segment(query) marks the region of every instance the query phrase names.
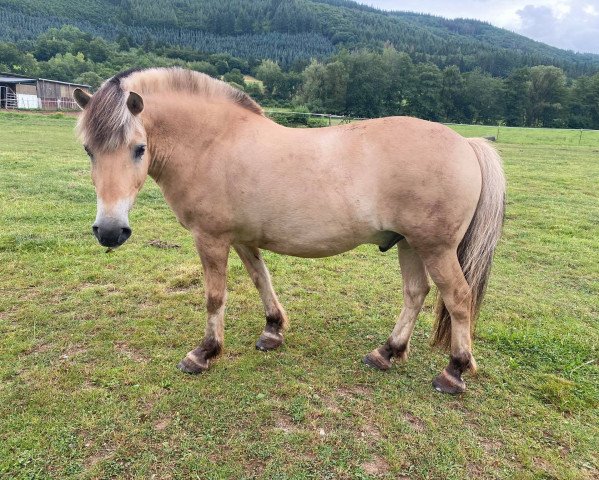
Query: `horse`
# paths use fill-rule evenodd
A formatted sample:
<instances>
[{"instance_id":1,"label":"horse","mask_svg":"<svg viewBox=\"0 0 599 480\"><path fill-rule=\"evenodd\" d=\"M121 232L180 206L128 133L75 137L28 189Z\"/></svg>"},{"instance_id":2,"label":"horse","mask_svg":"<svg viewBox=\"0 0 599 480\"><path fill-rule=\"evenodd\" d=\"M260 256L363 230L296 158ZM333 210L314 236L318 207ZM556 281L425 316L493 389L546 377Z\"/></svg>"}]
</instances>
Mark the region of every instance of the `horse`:
<instances>
[{"instance_id":1,"label":"horse","mask_svg":"<svg viewBox=\"0 0 599 480\"><path fill-rule=\"evenodd\" d=\"M388 370L394 361L406 361L413 328L429 289L429 275L439 292L432 344L449 352L449 363L433 381L435 390L452 394L464 392L466 385L461 374L477 370L472 351L472 333L488 281L494 251L501 235L505 205L505 181L500 156L485 139L466 139L444 125L409 117L390 117L314 129L287 128L270 120L251 97L226 83L203 74L179 68L130 69L105 81L93 96L77 88L73 96L82 110L76 127L78 136L91 160L91 173L97 196L97 215L91 230L101 245L116 249L132 235L127 215L148 175L154 179L180 223L192 234L204 273L207 320L203 341L183 358L177 367L190 375L206 371L223 349L227 264L231 247L237 252L258 291L264 307L266 324L255 346L261 351L273 350L283 344L288 318L276 295L260 249L287 255L314 258L341 254L363 244L375 244L384 252L397 244L403 284L404 303L395 326L385 343L365 356L364 363L379 370Z\"/></svg>"}]
</instances>

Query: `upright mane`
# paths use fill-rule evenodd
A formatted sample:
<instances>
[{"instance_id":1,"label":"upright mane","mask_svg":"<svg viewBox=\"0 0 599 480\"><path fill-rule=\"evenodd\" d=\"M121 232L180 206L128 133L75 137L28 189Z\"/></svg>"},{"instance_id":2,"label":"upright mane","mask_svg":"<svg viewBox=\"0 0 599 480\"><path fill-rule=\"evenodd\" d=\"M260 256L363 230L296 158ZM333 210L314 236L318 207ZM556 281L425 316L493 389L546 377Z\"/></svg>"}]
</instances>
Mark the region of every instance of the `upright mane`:
<instances>
[{"instance_id":1,"label":"upright mane","mask_svg":"<svg viewBox=\"0 0 599 480\"><path fill-rule=\"evenodd\" d=\"M77 126L78 135L84 144L95 150L105 151L117 148L128 140L135 129L141 126L139 119L130 113L126 105L128 93L133 91L141 95L159 92L180 92L212 99L224 99L258 115L263 115L262 109L250 96L226 83L199 72L174 67L167 68L133 69L122 72L104 82L98 91L94 94L80 117Z\"/></svg>"}]
</instances>

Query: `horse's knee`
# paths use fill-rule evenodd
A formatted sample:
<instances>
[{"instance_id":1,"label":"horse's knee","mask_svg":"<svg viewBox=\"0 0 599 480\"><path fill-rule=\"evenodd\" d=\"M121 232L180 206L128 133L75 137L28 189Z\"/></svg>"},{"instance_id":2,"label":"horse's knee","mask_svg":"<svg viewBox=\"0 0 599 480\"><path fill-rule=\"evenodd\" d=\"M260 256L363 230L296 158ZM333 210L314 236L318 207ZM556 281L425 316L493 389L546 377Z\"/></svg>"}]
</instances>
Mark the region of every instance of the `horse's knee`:
<instances>
[{"instance_id":1,"label":"horse's knee","mask_svg":"<svg viewBox=\"0 0 599 480\"><path fill-rule=\"evenodd\" d=\"M224 305L226 294L219 292L209 292L206 296L206 308L209 314L217 313L220 308Z\"/></svg>"},{"instance_id":2,"label":"horse's knee","mask_svg":"<svg viewBox=\"0 0 599 480\"><path fill-rule=\"evenodd\" d=\"M456 289L447 297L449 298L443 297L444 302L447 309L450 313L453 322L457 322L458 324L469 323L471 319L472 301L472 295L470 289L467 289Z\"/></svg>"},{"instance_id":3,"label":"horse's knee","mask_svg":"<svg viewBox=\"0 0 599 480\"><path fill-rule=\"evenodd\" d=\"M414 284L406 284L404 288L404 300L405 304L411 307L418 307L422 305L424 301L430 290L430 286L427 281L426 283Z\"/></svg>"}]
</instances>

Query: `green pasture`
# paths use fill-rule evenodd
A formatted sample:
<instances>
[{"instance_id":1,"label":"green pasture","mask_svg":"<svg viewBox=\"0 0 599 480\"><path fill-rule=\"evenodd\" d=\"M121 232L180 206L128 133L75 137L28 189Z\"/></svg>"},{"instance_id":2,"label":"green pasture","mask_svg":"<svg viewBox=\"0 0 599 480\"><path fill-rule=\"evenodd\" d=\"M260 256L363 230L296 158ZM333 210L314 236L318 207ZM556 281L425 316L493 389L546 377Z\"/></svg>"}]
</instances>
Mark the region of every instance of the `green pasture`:
<instances>
[{"instance_id":1,"label":"green pasture","mask_svg":"<svg viewBox=\"0 0 599 480\"><path fill-rule=\"evenodd\" d=\"M264 253L277 290L292 322L281 350L262 354L253 348L264 322L259 297L235 253L231 253L224 353L209 372L195 377L178 372L175 364L200 341L204 327L202 272L190 238L167 208L156 185L149 179L130 216L134 235L125 246L109 254L94 241L90 227L95 215L95 195L89 177L88 158L73 137L74 118L0 113L0 479L91 479L126 478L153 479L599 479L599 132L584 132L579 147L577 131L501 129L498 146L504 158L509 187L506 225L474 342L479 375L467 378L468 391L458 398L435 393L429 383L446 363L446 355L429 347L434 294L429 296L415 332L410 360L383 373L365 368L361 357L386 340L401 306L401 280L395 250L382 255L375 246L365 246L334 258L309 260ZM495 135L497 127L454 127L466 136Z\"/></svg>"}]
</instances>

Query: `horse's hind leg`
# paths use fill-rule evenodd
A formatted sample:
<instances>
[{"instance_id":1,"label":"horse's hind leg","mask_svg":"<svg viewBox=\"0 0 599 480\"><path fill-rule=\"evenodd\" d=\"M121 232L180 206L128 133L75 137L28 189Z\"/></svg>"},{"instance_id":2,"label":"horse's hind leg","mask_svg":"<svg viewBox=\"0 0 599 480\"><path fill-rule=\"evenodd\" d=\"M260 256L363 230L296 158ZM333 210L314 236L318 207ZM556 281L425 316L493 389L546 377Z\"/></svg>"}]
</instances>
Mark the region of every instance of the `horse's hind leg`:
<instances>
[{"instance_id":1,"label":"horse's hind leg","mask_svg":"<svg viewBox=\"0 0 599 480\"><path fill-rule=\"evenodd\" d=\"M384 345L368 354L363 360L366 364L382 370L387 370L391 365L391 358L394 356L402 360L406 360L409 352L409 343L416 320L429 290L429 286L425 268L421 259L413 249L403 240L398 244L399 258L403 283L403 290L404 304L397 322L390 336Z\"/></svg>"},{"instance_id":2,"label":"horse's hind leg","mask_svg":"<svg viewBox=\"0 0 599 480\"><path fill-rule=\"evenodd\" d=\"M259 293L264 306L266 317L266 324L264 329L256 344L256 348L263 351L271 350L280 346L284 341L282 333L288 322L286 314L277 297L272 286L270 275L258 248L239 245L234 245L234 247L240 257Z\"/></svg>"},{"instance_id":3,"label":"horse's hind leg","mask_svg":"<svg viewBox=\"0 0 599 480\"><path fill-rule=\"evenodd\" d=\"M454 394L463 392L466 387L461 374L468 370L475 371L476 365L471 350L471 326L472 302L471 291L462 271L455 249L448 249L441 252L427 253L422 253L426 267L433 281L437 286L451 318L451 335L450 358L448 366L433 381L433 385L438 391Z\"/></svg>"}]
</instances>

